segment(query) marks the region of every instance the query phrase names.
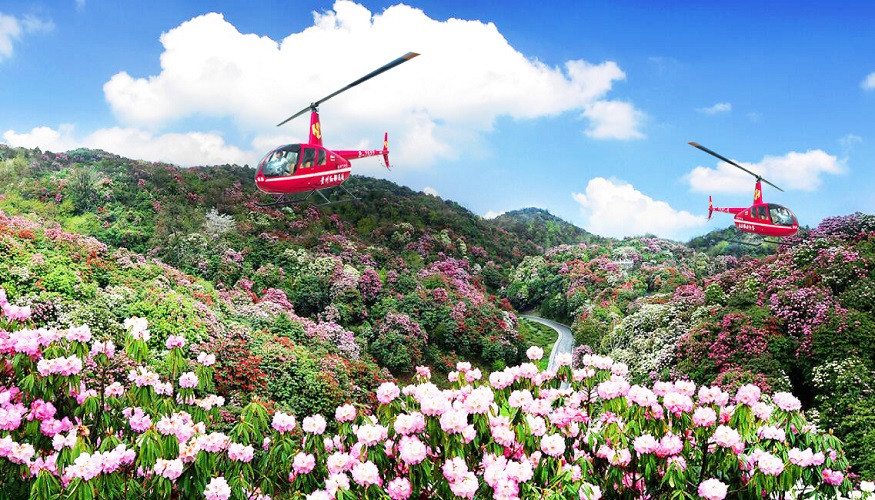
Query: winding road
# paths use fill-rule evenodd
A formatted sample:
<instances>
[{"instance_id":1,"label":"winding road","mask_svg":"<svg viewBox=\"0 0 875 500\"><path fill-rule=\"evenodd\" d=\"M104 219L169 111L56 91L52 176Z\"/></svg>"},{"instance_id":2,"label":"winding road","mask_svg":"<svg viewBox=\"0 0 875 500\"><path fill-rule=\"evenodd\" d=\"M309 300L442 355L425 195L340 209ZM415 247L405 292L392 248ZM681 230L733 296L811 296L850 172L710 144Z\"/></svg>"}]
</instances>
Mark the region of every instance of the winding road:
<instances>
[{"instance_id":1,"label":"winding road","mask_svg":"<svg viewBox=\"0 0 875 500\"><path fill-rule=\"evenodd\" d=\"M554 345L550 355L548 366L548 370L555 371L558 367L556 363L557 354L564 353L571 354L574 346L574 340L569 326L557 322L531 315L521 315L521 317L543 324L552 328L557 331L559 335Z\"/></svg>"}]
</instances>

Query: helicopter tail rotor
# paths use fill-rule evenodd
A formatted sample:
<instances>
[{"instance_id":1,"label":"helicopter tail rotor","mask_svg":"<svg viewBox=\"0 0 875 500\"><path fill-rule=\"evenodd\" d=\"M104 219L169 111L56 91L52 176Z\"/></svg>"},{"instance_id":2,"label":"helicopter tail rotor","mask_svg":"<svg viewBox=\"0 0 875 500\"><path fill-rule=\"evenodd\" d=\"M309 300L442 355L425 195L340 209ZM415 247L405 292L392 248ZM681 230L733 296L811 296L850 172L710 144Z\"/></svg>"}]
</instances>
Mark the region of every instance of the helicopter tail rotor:
<instances>
[{"instance_id":1,"label":"helicopter tail rotor","mask_svg":"<svg viewBox=\"0 0 875 500\"><path fill-rule=\"evenodd\" d=\"M709 203L708 220L710 220L713 214L714 209L713 204L712 198L709 194Z\"/></svg>"},{"instance_id":2,"label":"helicopter tail rotor","mask_svg":"<svg viewBox=\"0 0 875 500\"><path fill-rule=\"evenodd\" d=\"M388 132L386 132L384 136L384 140L382 154L384 161L384 166L389 170L391 170L389 161L388 152L389 154L388 145Z\"/></svg>"}]
</instances>

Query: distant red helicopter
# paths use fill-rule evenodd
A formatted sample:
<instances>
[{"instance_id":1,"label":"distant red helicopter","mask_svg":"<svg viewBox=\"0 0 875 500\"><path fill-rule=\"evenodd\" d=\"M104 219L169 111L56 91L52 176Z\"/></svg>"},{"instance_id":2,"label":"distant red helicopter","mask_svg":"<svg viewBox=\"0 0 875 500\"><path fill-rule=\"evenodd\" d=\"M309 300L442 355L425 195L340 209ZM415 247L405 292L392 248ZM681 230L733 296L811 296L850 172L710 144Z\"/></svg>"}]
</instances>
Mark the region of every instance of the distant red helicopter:
<instances>
[{"instance_id":1,"label":"distant red helicopter","mask_svg":"<svg viewBox=\"0 0 875 500\"><path fill-rule=\"evenodd\" d=\"M272 202L262 204L258 206L273 206L304 202L316 193L325 201L320 206L357 199L342 185L351 175L351 165L349 160L382 155L385 166L389 168L388 132L384 135L383 150L329 150L323 147L321 126L318 111L318 106L329 99L419 55L418 53L409 52L333 93L312 103L307 107L278 124L280 126L310 110L310 119L309 138L307 143L283 145L272 150L260 161L255 179L256 185L263 192L279 196ZM336 187L341 189L350 197L331 202L322 191ZM286 198L287 194L307 193L304 197Z\"/></svg>"},{"instance_id":2,"label":"distant red helicopter","mask_svg":"<svg viewBox=\"0 0 875 500\"><path fill-rule=\"evenodd\" d=\"M765 203L762 198L761 181L783 192L779 187L758 175L713 151L694 142L689 142L690 145L703 151L740 169L756 178L753 205L748 208L728 208L714 207L709 195L709 221L714 211L735 214L734 221L736 227L744 232L771 237L788 237L797 233L799 229L797 219L789 209L781 205L773 203Z\"/></svg>"}]
</instances>

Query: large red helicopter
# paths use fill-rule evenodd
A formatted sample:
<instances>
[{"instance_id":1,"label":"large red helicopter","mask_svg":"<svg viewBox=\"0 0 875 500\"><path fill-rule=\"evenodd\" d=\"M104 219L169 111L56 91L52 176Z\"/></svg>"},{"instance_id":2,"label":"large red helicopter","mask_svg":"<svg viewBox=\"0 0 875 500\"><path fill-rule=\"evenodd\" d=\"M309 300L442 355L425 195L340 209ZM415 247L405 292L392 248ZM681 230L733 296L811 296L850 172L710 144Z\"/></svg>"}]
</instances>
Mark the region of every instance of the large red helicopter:
<instances>
[{"instance_id":1,"label":"large red helicopter","mask_svg":"<svg viewBox=\"0 0 875 500\"><path fill-rule=\"evenodd\" d=\"M756 178L753 205L747 208L730 208L714 207L710 195L708 220L714 211L735 214L734 221L736 227L743 232L772 237L787 237L796 234L799 228L795 215L787 208L781 205L773 203L767 203L763 202L761 181L783 192L781 188L749 170L717 153L694 142L688 144L740 169Z\"/></svg>"},{"instance_id":2,"label":"large red helicopter","mask_svg":"<svg viewBox=\"0 0 875 500\"><path fill-rule=\"evenodd\" d=\"M321 126L318 111L318 106L329 99L419 55L413 52L409 52L333 93L315 102L278 124L280 126L310 110L309 138L307 143L283 145L272 150L260 161L255 179L256 185L263 192L278 195L273 202L258 205L262 206L275 206L307 201L315 192L325 201L319 206L356 199L342 185L351 175L351 165L349 160L382 155L385 166L389 168L388 132L384 135L383 150L329 150L323 147ZM350 197L333 202L329 200L322 191L337 187L341 189ZM307 193L302 197L286 198L287 194Z\"/></svg>"}]
</instances>

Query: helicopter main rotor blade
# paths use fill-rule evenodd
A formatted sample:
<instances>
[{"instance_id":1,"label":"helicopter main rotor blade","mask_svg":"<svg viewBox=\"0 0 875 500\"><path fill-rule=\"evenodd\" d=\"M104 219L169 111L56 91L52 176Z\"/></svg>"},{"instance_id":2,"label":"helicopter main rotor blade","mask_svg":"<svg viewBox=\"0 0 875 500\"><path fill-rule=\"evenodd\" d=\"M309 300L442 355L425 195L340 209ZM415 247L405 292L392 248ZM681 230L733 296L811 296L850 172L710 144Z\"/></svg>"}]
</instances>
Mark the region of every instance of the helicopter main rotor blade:
<instances>
[{"instance_id":1,"label":"helicopter main rotor blade","mask_svg":"<svg viewBox=\"0 0 875 500\"><path fill-rule=\"evenodd\" d=\"M755 173L743 167L737 163L695 142L689 142L688 144L705 152L721 160L734 166L755 177L759 181L761 181L783 192L783 190L774 184Z\"/></svg>"},{"instance_id":2,"label":"helicopter main rotor blade","mask_svg":"<svg viewBox=\"0 0 875 500\"><path fill-rule=\"evenodd\" d=\"M413 52L409 52L372 72L364 76L327 96L312 103L307 107L278 124L280 126L293 119L307 112L316 108L322 103L337 95L358 85L415 57L420 54Z\"/></svg>"}]
</instances>

